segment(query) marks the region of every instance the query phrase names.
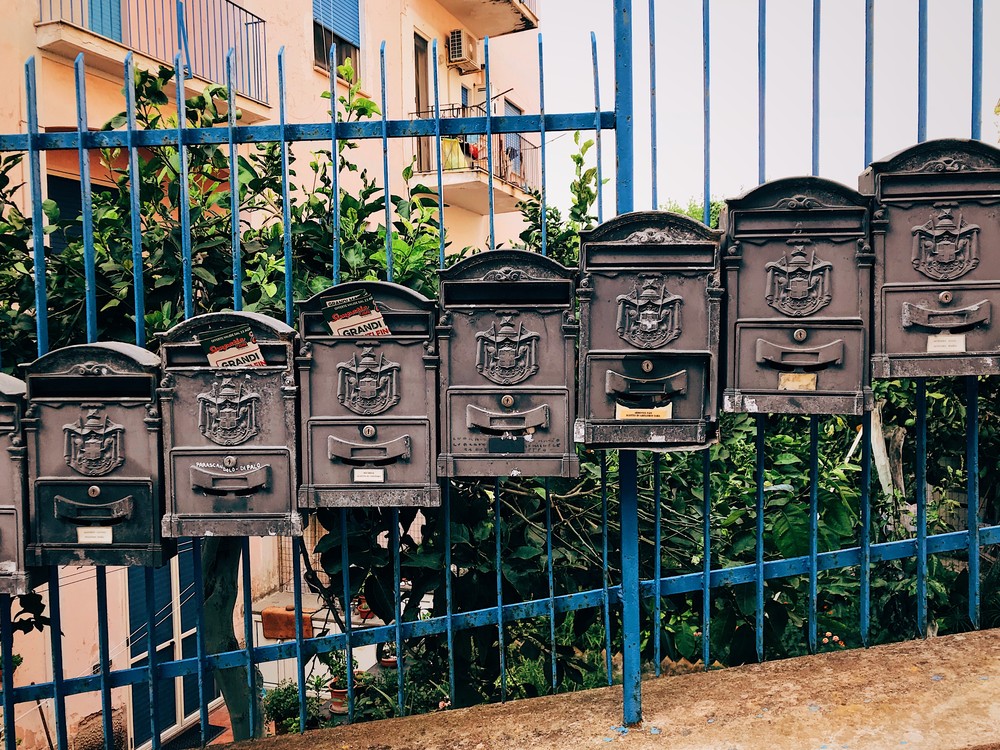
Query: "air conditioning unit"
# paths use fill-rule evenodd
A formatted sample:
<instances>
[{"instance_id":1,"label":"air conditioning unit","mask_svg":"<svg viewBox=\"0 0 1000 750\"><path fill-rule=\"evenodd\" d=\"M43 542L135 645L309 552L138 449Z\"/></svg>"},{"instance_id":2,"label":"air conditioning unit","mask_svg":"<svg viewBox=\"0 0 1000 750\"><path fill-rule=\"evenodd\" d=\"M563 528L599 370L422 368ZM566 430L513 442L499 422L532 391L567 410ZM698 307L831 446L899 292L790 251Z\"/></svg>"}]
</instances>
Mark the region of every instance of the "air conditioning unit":
<instances>
[{"instance_id":1,"label":"air conditioning unit","mask_svg":"<svg viewBox=\"0 0 1000 750\"><path fill-rule=\"evenodd\" d=\"M449 34L447 46L448 50L448 67L457 67L462 73L471 73L480 71L478 56L478 40L463 29L454 29Z\"/></svg>"}]
</instances>

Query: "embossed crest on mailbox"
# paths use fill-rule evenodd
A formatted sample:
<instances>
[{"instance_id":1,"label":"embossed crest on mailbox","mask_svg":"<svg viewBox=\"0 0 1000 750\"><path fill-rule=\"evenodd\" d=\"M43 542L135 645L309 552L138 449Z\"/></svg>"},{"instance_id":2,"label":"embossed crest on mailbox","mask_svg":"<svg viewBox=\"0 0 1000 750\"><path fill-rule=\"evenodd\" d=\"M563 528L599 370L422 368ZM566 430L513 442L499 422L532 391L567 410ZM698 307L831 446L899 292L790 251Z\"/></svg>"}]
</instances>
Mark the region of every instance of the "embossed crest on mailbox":
<instances>
[{"instance_id":1,"label":"embossed crest on mailbox","mask_svg":"<svg viewBox=\"0 0 1000 750\"><path fill-rule=\"evenodd\" d=\"M728 379L722 403L726 411L808 414L860 414L871 407L868 364L872 255L867 238L869 214L868 198L845 186L813 176L772 181L728 202L721 219L727 242L723 258L726 289Z\"/></svg>"},{"instance_id":2,"label":"embossed crest on mailbox","mask_svg":"<svg viewBox=\"0 0 1000 750\"><path fill-rule=\"evenodd\" d=\"M159 392L164 415L164 438L166 457L167 514L163 521L163 533L171 537L219 535L236 536L301 535L301 518L296 509L297 469L297 389L294 372L295 331L280 321L261 314L238 312L220 312L195 316L160 335L163 378ZM213 367L206 355L206 344L231 331L240 351L259 348L259 352L230 358Z\"/></svg>"},{"instance_id":3,"label":"embossed crest on mailbox","mask_svg":"<svg viewBox=\"0 0 1000 750\"><path fill-rule=\"evenodd\" d=\"M27 410L22 423L28 451L29 499L28 564L161 565L175 550L172 540L161 540L160 524L163 513L161 417L156 397L159 358L143 349L126 343L98 343L60 348L26 366Z\"/></svg>"},{"instance_id":4,"label":"embossed crest on mailbox","mask_svg":"<svg viewBox=\"0 0 1000 750\"><path fill-rule=\"evenodd\" d=\"M302 393L303 484L299 492L300 507L396 506L432 506L440 504L440 489L437 483L437 388L438 358L434 347L435 303L419 294L395 284L380 282L351 282L325 290L300 304L300 327L303 343L298 363ZM334 336L324 314L331 299L362 291L371 295L390 333L386 335L359 337Z\"/></svg>"},{"instance_id":5,"label":"embossed crest on mailbox","mask_svg":"<svg viewBox=\"0 0 1000 750\"><path fill-rule=\"evenodd\" d=\"M716 430L721 289L717 262L720 233L686 217L664 211L623 214L582 235L580 297L580 403L575 436L578 442L598 447L697 448L710 443Z\"/></svg>"},{"instance_id":6,"label":"embossed crest on mailbox","mask_svg":"<svg viewBox=\"0 0 1000 750\"><path fill-rule=\"evenodd\" d=\"M441 476L576 476L580 468L572 438L575 403L575 341L579 329L574 312L574 271L538 254L521 250L498 250L476 254L441 272L441 320L437 330L441 354L442 448L438 469Z\"/></svg>"},{"instance_id":7,"label":"embossed crest on mailbox","mask_svg":"<svg viewBox=\"0 0 1000 750\"><path fill-rule=\"evenodd\" d=\"M25 565L25 537L24 533L26 488L25 463L26 449L21 431L21 421L25 391L25 382L0 372L0 594L15 595L25 593L29 587Z\"/></svg>"},{"instance_id":8,"label":"embossed crest on mailbox","mask_svg":"<svg viewBox=\"0 0 1000 750\"><path fill-rule=\"evenodd\" d=\"M950 140L927 141L872 164L860 178L861 190L876 197L871 229L875 259L875 323L873 373L875 377L927 377L1000 373L1000 325L992 324L992 316L1000 307L1000 256L994 250L1000 242L1000 151L979 141Z\"/></svg>"}]
</instances>

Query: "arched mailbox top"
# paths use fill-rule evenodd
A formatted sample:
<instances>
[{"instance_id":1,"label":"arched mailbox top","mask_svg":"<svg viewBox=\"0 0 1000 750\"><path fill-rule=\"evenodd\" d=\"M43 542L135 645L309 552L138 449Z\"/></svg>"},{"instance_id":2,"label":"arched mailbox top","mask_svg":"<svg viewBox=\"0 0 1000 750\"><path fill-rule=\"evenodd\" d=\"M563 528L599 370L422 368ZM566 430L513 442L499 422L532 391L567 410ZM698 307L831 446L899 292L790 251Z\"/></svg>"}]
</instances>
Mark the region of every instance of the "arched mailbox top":
<instances>
[{"instance_id":1,"label":"arched mailbox top","mask_svg":"<svg viewBox=\"0 0 1000 750\"><path fill-rule=\"evenodd\" d=\"M859 187L863 192L872 193L878 188L874 180L878 175L888 173L922 173L928 175L942 174L946 175L974 171L995 170L1000 169L1000 149L979 140L947 138L927 141L914 145L872 162L859 178Z\"/></svg>"},{"instance_id":2,"label":"arched mailbox top","mask_svg":"<svg viewBox=\"0 0 1000 750\"><path fill-rule=\"evenodd\" d=\"M730 210L748 210L805 211L847 207L867 207L870 199L856 190L842 183L814 176L796 176L773 180L750 189L738 196L726 200L726 207Z\"/></svg>"},{"instance_id":3,"label":"arched mailbox top","mask_svg":"<svg viewBox=\"0 0 1000 750\"><path fill-rule=\"evenodd\" d=\"M26 392L26 386L24 381L10 375L4 373L0 373L0 395L12 399L23 397Z\"/></svg>"},{"instance_id":4,"label":"arched mailbox top","mask_svg":"<svg viewBox=\"0 0 1000 750\"><path fill-rule=\"evenodd\" d=\"M465 259L440 272L442 307L459 306L492 307L499 304L507 306L569 306L573 304L576 269L567 268L556 261L538 253L522 250L495 250L482 252Z\"/></svg>"},{"instance_id":5,"label":"arched mailbox top","mask_svg":"<svg viewBox=\"0 0 1000 750\"><path fill-rule=\"evenodd\" d=\"M200 334L213 330L242 325L249 325L253 333L258 339L291 341L296 335L295 330L278 319L258 313L227 311L200 314L178 324L169 330L157 335L163 343L185 343L193 341Z\"/></svg>"},{"instance_id":6,"label":"arched mailbox top","mask_svg":"<svg viewBox=\"0 0 1000 750\"><path fill-rule=\"evenodd\" d=\"M591 230L580 232L581 244L596 243L609 243L624 244L640 247L652 247L666 245L681 245L711 243L717 243L721 235L719 231L710 228L701 222L682 214L666 211L642 211L621 214Z\"/></svg>"},{"instance_id":7,"label":"arched mailbox top","mask_svg":"<svg viewBox=\"0 0 1000 750\"><path fill-rule=\"evenodd\" d=\"M24 367L30 384L30 376L38 374L60 374L82 376L98 376L155 372L161 362L155 354L135 345L119 342L97 342L88 344L72 345L51 351Z\"/></svg>"},{"instance_id":8,"label":"arched mailbox top","mask_svg":"<svg viewBox=\"0 0 1000 750\"><path fill-rule=\"evenodd\" d=\"M432 311L435 307L435 302L421 294L404 286L389 282L375 281L353 281L331 286L307 299L298 303L301 311L321 311L328 299L349 292L363 290L370 292L377 302L393 310L407 310Z\"/></svg>"}]
</instances>

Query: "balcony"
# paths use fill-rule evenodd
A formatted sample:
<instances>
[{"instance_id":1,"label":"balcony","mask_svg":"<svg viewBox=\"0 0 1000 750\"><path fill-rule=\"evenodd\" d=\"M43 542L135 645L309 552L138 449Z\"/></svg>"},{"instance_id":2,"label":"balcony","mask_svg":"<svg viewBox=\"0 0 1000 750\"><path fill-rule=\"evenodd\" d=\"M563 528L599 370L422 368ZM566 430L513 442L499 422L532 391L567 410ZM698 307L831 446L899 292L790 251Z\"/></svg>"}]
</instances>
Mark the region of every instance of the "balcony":
<instances>
[{"instance_id":1,"label":"balcony","mask_svg":"<svg viewBox=\"0 0 1000 750\"><path fill-rule=\"evenodd\" d=\"M447 205L460 207L477 214L486 215L489 211L489 156L486 135L467 135L441 138L441 156L443 199ZM540 179L539 147L515 132L491 135L492 145L494 200L494 212L498 214L518 211L517 202L528 199L530 193L539 191ZM426 181L430 186L436 183L437 163L435 141L433 137L420 137L416 139L416 159L415 172L426 175L433 174L436 178ZM440 110L442 118L469 117L486 117L484 106L443 105ZM413 118L433 118L434 111L412 113Z\"/></svg>"},{"instance_id":2,"label":"balcony","mask_svg":"<svg viewBox=\"0 0 1000 750\"><path fill-rule=\"evenodd\" d=\"M480 38L488 35L492 37L537 28L539 20L537 0L439 0L440 5L457 18L471 33Z\"/></svg>"},{"instance_id":3,"label":"balcony","mask_svg":"<svg viewBox=\"0 0 1000 750\"><path fill-rule=\"evenodd\" d=\"M39 0L39 20L36 26L36 46L68 58L84 51L88 66L120 75L126 54L133 51L138 66L172 65L177 51L186 46L186 54L182 52L182 62L189 67L189 75L206 82L226 85L225 61L228 49L234 49L233 82L245 120L251 122L266 117L268 96L266 22L230 0L188 0L183 4L186 34L178 20L178 4L172 0Z\"/></svg>"}]
</instances>

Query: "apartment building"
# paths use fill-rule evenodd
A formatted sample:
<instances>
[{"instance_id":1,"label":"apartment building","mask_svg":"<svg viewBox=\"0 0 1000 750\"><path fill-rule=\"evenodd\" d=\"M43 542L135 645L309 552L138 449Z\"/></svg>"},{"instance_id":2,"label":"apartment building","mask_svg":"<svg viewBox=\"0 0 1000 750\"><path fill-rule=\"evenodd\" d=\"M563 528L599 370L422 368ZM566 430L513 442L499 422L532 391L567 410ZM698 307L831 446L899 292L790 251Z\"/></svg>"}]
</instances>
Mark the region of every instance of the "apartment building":
<instances>
[{"instance_id":1,"label":"apartment building","mask_svg":"<svg viewBox=\"0 0 1000 750\"><path fill-rule=\"evenodd\" d=\"M381 44L384 39L386 112L390 120L431 116L436 69L442 116L510 115L538 110L537 50L535 33L515 33L538 27L537 0L185 0L43 0L12 3L7 9L0 64L8 73L0 102L0 130L9 133L27 130L25 60L35 56L39 127L50 132L77 128L77 111L73 61L81 51L85 55L86 122L94 130L123 109L123 62L131 51L138 67L152 69L172 61L179 50L191 76L184 81L187 95L199 93L207 83L226 83L226 52L234 49L233 81L244 124L279 121L278 50L284 48L287 121L293 123L328 122L329 101L320 95L329 88L328 49L336 41L339 62L351 57L366 96L381 101ZM483 137L445 138L442 144L443 191L451 247L485 247L489 237L487 147ZM192 597L195 560L188 541L174 561L153 574L154 645L159 661L194 656L197 606ZM493 136L493 181L497 244L513 241L523 226L515 205L540 185L537 139L503 133ZM149 655L147 581L142 569L108 569L109 632L113 670L143 666ZM75 646L62 654L65 678L93 675L99 661L94 568L66 568L59 573L64 642ZM80 212L78 154L73 150L42 153L43 197L57 201L66 217ZM197 718L198 690L196 677L161 680L158 722L164 742L178 735ZM390 145L390 191L402 191L402 167L414 162L414 182L437 186L436 148L430 138L393 140ZM256 539L251 550L254 600L278 589L289 573L278 539ZM14 676L16 686L46 681L52 677L50 633L17 634L14 648L25 660ZM112 703L119 708L128 729L128 746L137 748L149 743L149 694L145 685L112 689ZM51 747L54 743L51 701L19 705L16 723L21 750ZM99 692L67 697L67 722L70 729L91 722L100 708ZM373 140L351 153L361 166L381 176L382 144ZM96 190L108 182L95 154L91 154L91 176ZM491 88L486 89L482 39L490 36ZM308 144L295 144L296 155L305 158Z\"/></svg>"}]
</instances>

